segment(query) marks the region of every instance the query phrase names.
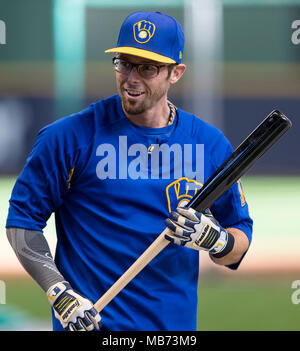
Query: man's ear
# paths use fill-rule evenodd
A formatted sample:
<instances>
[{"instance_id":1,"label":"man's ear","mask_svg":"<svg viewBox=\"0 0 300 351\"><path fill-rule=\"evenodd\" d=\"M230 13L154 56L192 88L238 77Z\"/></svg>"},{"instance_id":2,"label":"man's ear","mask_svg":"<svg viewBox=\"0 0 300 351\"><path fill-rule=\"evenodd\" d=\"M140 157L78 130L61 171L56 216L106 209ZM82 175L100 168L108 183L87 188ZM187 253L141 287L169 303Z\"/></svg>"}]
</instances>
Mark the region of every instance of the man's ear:
<instances>
[{"instance_id":1,"label":"man's ear","mask_svg":"<svg viewBox=\"0 0 300 351\"><path fill-rule=\"evenodd\" d=\"M186 65L184 64L178 64L177 66L176 64L171 72L169 79L169 83L171 84L175 84L182 76L184 73L186 69Z\"/></svg>"}]
</instances>

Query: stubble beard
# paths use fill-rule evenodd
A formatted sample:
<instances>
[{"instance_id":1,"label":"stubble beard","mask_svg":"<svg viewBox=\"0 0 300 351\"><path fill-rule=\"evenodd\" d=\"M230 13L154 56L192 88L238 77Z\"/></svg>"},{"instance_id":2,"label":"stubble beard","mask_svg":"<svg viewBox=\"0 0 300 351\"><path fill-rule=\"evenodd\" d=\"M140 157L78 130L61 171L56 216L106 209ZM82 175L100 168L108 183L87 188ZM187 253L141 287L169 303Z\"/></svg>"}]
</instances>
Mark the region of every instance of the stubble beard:
<instances>
[{"instance_id":1,"label":"stubble beard","mask_svg":"<svg viewBox=\"0 0 300 351\"><path fill-rule=\"evenodd\" d=\"M151 108L156 105L158 101L162 99L162 97L166 94L166 90L159 89L158 91L154 92L154 94L149 96L146 90L145 95L143 101L137 101L129 100L125 94L126 94L124 90L120 88L119 91L122 103L123 108L126 113L130 115L138 115L144 113Z\"/></svg>"},{"instance_id":2,"label":"stubble beard","mask_svg":"<svg viewBox=\"0 0 300 351\"><path fill-rule=\"evenodd\" d=\"M144 113L149 107L146 100L140 102L136 101L131 101L124 96L126 94L122 93L121 95L122 105L125 112L130 115L138 115Z\"/></svg>"}]
</instances>

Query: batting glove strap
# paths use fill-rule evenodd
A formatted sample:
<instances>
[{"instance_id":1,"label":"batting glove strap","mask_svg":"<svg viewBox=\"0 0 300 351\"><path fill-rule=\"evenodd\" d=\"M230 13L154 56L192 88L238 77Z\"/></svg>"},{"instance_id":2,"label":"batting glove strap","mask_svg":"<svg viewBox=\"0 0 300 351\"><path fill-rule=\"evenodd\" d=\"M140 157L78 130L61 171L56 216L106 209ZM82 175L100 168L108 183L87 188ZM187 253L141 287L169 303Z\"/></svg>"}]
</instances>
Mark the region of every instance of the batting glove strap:
<instances>
[{"instance_id":1,"label":"batting glove strap","mask_svg":"<svg viewBox=\"0 0 300 351\"><path fill-rule=\"evenodd\" d=\"M221 258L225 256L230 252L231 252L234 246L234 244L235 240L233 235L229 233L227 233L228 237L227 242L221 250L217 252L211 252L212 256L216 258Z\"/></svg>"}]
</instances>

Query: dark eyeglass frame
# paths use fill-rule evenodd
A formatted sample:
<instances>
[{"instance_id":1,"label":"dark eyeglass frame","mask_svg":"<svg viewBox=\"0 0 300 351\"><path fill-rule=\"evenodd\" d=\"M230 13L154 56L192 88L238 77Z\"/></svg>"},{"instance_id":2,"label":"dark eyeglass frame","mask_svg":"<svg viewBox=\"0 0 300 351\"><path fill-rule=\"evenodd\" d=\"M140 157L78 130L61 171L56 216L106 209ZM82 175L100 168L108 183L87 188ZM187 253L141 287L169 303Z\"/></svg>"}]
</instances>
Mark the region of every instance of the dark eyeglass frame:
<instances>
[{"instance_id":1,"label":"dark eyeglass frame","mask_svg":"<svg viewBox=\"0 0 300 351\"><path fill-rule=\"evenodd\" d=\"M165 67L170 66L166 64L162 65L158 65L147 63L140 64L136 64L119 57L113 57L112 61L114 69L118 72L125 75L129 75L133 68L136 67L137 72L144 78L152 78L158 76L162 67ZM120 60L124 61L130 65L130 68L127 73L122 72L117 69L117 65L115 61ZM156 68L156 74L153 74L153 76L146 77L144 73L142 71L140 67L142 67L143 66L151 66Z\"/></svg>"}]
</instances>

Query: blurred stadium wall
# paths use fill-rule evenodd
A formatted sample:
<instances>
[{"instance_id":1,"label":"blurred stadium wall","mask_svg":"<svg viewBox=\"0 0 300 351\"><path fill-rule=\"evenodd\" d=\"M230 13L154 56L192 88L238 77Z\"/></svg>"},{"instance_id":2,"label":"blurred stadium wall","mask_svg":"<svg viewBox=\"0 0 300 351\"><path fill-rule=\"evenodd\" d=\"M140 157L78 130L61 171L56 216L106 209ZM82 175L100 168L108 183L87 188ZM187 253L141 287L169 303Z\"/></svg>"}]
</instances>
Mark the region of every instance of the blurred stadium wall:
<instances>
[{"instance_id":1,"label":"blurred stadium wall","mask_svg":"<svg viewBox=\"0 0 300 351\"><path fill-rule=\"evenodd\" d=\"M292 36L296 29L291 27L293 22L300 19L300 2L288 0L222 0L165 0L161 9L161 1L55 0L12 0L0 2L0 19L6 26L6 44L0 44L0 173L2 177L0 184L1 200L0 273L24 273L7 242L4 228L10 194L15 178L19 174L32 147L39 128L59 118L82 109L92 102L116 93L110 55L104 54L104 50L115 45L121 23L128 14L136 10L160 10L177 18L184 27L186 38L184 61L188 67L185 77L170 92L170 99L177 105L220 127L235 148L266 115L276 108L286 114L293 121L293 128L254 167L244 181L246 195L255 224L255 234L253 244L241 268L241 272L262 271L299 270L300 233L296 221L300 206L300 166L299 147L300 125L299 121L300 101L300 44L293 43ZM45 231L53 251L55 246L55 232L52 216ZM219 270L202 255L201 260L201 270Z\"/></svg>"}]
</instances>

